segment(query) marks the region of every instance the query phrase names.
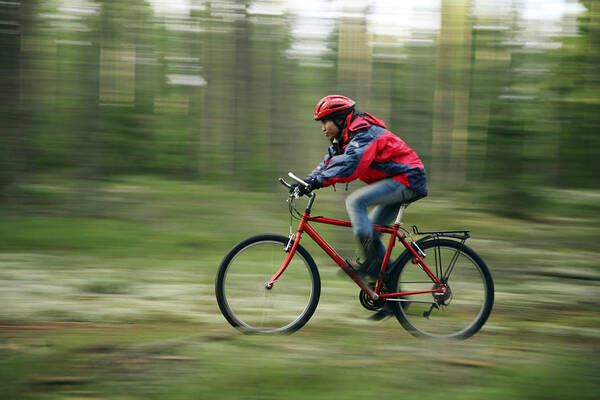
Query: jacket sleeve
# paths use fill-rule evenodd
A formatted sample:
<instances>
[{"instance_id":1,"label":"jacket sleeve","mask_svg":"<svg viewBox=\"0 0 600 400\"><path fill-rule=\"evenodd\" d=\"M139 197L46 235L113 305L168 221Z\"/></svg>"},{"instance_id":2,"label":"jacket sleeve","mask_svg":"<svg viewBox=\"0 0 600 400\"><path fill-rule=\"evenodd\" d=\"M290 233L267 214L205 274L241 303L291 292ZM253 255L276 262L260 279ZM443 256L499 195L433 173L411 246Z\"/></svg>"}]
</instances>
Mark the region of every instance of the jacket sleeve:
<instances>
[{"instance_id":1,"label":"jacket sleeve","mask_svg":"<svg viewBox=\"0 0 600 400\"><path fill-rule=\"evenodd\" d=\"M325 156L323 161L309 174L306 176L305 181L314 180L318 182L320 187L322 185L317 176L321 174L319 173L326 168L332 158L335 154L333 147L334 146L330 146L328 150L328 152Z\"/></svg>"},{"instance_id":2,"label":"jacket sleeve","mask_svg":"<svg viewBox=\"0 0 600 400\"><path fill-rule=\"evenodd\" d=\"M376 151L376 144L373 137L368 134L362 134L354 137L352 141L347 145L343 154L327 157L309 176L313 178L318 182L319 186L329 186L338 183L345 183L357 179L369 166L375 157Z\"/></svg>"}]
</instances>

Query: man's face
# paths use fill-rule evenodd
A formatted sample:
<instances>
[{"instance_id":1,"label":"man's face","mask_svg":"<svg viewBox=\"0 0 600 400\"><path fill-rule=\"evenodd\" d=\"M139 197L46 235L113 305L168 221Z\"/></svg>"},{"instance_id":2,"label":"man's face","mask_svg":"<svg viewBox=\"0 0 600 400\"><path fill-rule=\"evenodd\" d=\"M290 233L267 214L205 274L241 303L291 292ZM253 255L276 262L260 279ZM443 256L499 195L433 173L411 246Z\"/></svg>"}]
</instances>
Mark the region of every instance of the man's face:
<instances>
[{"instance_id":1,"label":"man's face","mask_svg":"<svg viewBox=\"0 0 600 400\"><path fill-rule=\"evenodd\" d=\"M322 130L324 134L330 141L334 139L339 133L339 130L333 120L322 120Z\"/></svg>"}]
</instances>

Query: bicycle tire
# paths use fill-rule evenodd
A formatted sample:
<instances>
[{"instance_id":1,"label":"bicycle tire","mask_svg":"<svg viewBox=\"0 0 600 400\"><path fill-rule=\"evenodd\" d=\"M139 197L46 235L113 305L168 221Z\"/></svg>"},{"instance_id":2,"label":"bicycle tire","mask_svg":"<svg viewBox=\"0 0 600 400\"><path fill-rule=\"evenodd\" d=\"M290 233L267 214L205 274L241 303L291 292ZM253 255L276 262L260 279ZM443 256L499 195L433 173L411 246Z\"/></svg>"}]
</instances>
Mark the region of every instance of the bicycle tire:
<instances>
[{"instance_id":1,"label":"bicycle tire","mask_svg":"<svg viewBox=\"0 0 600 400\"><path fill-rule=\"evenodd\" d=\"M218 271L215 285L216 299L222 313L230 324L244 333L292 333L304 326L316 309L320 296L321 285L319 273L313 258L302 246L298 246L290 264L271 289L267 289L264 284L278 271L288 253L284 251L289 239L280 235L264 234L251 237L234 246L223 259Z\"/></svg>"},{"instance_id":2,"label":"bicycle tire","mask_svg":"<svg viewBox=\"0 0 600 400\"><path fill-rule=\"evenodd\" d=\"M446 298L438 296L439 308L426 302L435 300L432 293L405 296L403 300L419 300L425 303L390 301L393 312L402 326L414 336L423 337L458 339L466 339L478 332L488 319L494 303L494 286L491 274L487 266L478 254L461 242L445 239L436 238L419 243L419 247L429 256L425 260L430 269L441 279L452 264L449 277L445 277L451 291ZM430 290L436 287L418 264L413 264L410 255L399 260L388 284L393 292Z\"/></svg>"}]
</instances>

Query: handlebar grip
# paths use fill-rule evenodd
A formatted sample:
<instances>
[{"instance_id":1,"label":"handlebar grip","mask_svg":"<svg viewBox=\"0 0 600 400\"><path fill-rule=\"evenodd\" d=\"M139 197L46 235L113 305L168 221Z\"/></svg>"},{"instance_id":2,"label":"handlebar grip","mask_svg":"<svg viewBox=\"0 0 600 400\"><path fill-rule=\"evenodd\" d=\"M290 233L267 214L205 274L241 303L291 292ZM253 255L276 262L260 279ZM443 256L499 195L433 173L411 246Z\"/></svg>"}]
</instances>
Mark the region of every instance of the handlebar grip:
<instances>
[{"instance_id":1,"label":"handlebar grip","mask_svg":"<svg viewBox=\"0 0 600 400\"><path fill-rule=\"evenodd\" d=\"M290 177L299 183L306 187L310 186L309 185L309 184L305 182L305 181L301 179L291 172L288 172L288 176Z\"/></svg>"}]
</instances>

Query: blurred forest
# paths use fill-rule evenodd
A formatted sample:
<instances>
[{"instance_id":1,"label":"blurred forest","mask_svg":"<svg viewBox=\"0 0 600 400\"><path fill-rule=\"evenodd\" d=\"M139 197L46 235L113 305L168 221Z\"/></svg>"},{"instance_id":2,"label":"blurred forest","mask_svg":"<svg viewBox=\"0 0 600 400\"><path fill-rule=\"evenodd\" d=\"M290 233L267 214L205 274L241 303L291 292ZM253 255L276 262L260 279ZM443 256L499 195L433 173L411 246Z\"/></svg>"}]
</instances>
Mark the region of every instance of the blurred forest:
<instances>
[{"instance_id":1,"label":"blurred forest","mask_svg":"<svg viewBox=\"0 0 600 400\"><path fill-rule=\"evenodd\" d=\"M540 188L598 189L600 70L600 2L588 0L559 2L546 8L542 2L460 0L401 5L391 2L199 1L181 2L94 0L16 1L0 2L0 199L6 205L40 202L30 185L56 177L74 182L75 208L90 209L89 202L103 202L97 187L119 175L150 174L255 190L268 190L276 178L290 169L305 175L320 161L326 145L311 114L316 100L329 93L340 93L356 99L360 108L384 119L390 128L420 154L426 165L432 190L485 191L491 210L521 218L537 207Z\"/></svg>"},{"instance_id":2,"label":"blurred forest","mask_svg":"<svg viewBox=\"0 0 600 400\"><path fill-rule=\"evenodd\" d=\"M600 390L600 246L600 0L0 0L0 399L350 399L369 396L429 400L444 395L452 399L596 399ZM224 255L238 240L264 232L288 234L287 193L275 179L291 170L303 177L321 161L328 145L312 115L317 99L334 92L354 98L360 109L381 118L422 157L428 173L430 194L405 213L406 226L416 223L423 229L472 229L468 243L489 265L495 284L494 310L480 333L464 342L413 339L394 319L373 322L358 301L358 290L352 281L336 274L336 265L308 238L302 243L315 258L324 287L316 314L302 330L288 337L238 334L220 314L214 296L215 273ZM345 190L319 190L315 214L344 219ZM354 259L355 244L350 230L320 226L319 230L345 258Z\"/></svg>"}]
</instances>

